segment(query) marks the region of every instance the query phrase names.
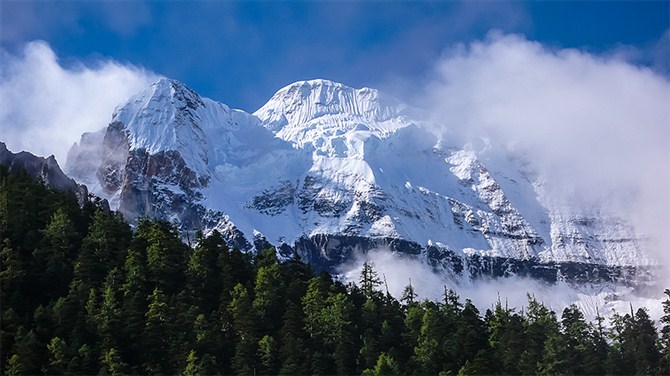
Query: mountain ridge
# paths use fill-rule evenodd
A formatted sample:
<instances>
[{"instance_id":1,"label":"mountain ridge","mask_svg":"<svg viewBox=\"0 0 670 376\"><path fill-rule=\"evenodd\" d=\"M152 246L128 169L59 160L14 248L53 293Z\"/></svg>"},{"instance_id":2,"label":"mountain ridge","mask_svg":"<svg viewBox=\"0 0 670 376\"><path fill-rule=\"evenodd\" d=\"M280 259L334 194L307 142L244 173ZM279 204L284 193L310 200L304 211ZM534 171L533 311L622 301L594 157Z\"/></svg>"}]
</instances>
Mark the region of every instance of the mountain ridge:
<instances>
[{"instance_id":1,"label":"mountain ridge","mask_svg":"<svg viewBox=\"0 0 670 376\"><path fill-rule=\"evenodd\" d=\"M43 183L50 188L61 191L66 191L74 193L81 206L88 197L88 191L86 186L79 184L74 180L68 177L61 169L53 155L46 158L36 156L29 152L23 151L16 153L11 152L7 147L5 143L0 141L0 165L5 167L9 173L15 173L24 172Z\"/></svg>"},{"instance_id":2,"label":"mountain ridge","mask_svg":"<svg viewBox=\"0 0 670 376\"><path fill-rule=\"evenodd\" d=\"M361 243L336 254L331 254L348 238L404 240L420 247L419 257L427 257L429 249L463 259L471 256L534 261L541 263L577 263L620 267L654 265L655 261L645 254L632 226L622 217L585 212L564 202L552 203L541 176L530 174L523 157L504 150L490 147L480 150L435 136L430 127L436 127L423 112L371 88L356 89L326 80L299 81L281 89L253 115L199 96L178 81L163 79L117 108L108 127L99 133L86 134L71 151L65 168L77 181L92 182L92 189L131 219L145 214L174 221L186 230L219 230L236 245L248 249L267 241L288 255L316 236L330 236L325 245L303 246L302 253L314 246L332 268ZM85 154L92 149L95 157Z\"/></svg>"}]
</instances>

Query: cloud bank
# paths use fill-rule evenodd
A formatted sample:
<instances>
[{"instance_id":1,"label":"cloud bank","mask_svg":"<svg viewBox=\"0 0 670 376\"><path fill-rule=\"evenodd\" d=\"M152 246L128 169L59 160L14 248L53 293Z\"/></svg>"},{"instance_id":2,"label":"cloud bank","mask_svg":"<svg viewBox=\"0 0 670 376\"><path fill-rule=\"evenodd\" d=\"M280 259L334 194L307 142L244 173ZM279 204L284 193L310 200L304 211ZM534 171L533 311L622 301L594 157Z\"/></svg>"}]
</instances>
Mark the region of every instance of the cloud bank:
<instances>
[{"instance_id":1,"label":"cloud bank","mask_svg":"<svg viewBox=\"0 0 670 376\"><path fill-rule=\"evenodd\" d=\"M670 83L667 78L647 68L628 62L622 54L594 55L580 50L551 48L517 35L504 35L492 33L485 40L450 48L436 64L431 80L422 91L421 99L412 102L426 104L443 127L434 131L448 143L458 147L468 142L477 147L484 138L498 147L523 153L548 179L547 186L556 186L573 201L604 203L623 211L633 222L640 235L649 237L648 247L664 264L670 264L670 257L664 248L670 243L670 166ZM63 65L48 44L39 41L26 44L22 54L16 56L1 50L3 62L0 72L0 138L13 151L26 150L45 156L53 154L63 165L67 151L83 132L97 130L106 126L115 106L157 79L157 75L138 67L109 60L99 61L92 65ZM440 296L443 284L441 278L423 270L420 265L401 263L419 290L427 288L426 296ZM404 278L396 283L389 281L390 288L402 290L408 279Z\"/></svg>"},{"instance_id":2,"label":"cloud bank","mask_svg":"<svg viewBox=\"0 0 670 376\"><path fill-rule=\"evenodd\" d=\"M670 193L670 166L670 83L667 78L650 69L627 62L620 54L595 55L575 49L554 49L520 36L490 33L486 40L458 46L447 51L437 64L432 82L428 83L422 103L428 103L436 118L445 127L435 130L445 143L460 147L467 142L482 150L492 146L522 153L533 166L547 178L547 187L555 187L555 194L569 194L564 198L578 205L599 204L631 219L639 236L650 238L648 246L664 264L670 264L670 258L665 249L670 242Z\"/></svg>"},{"instance_id":3,"label":"cloud bank","mask_svg":"<svg viewBox=\"0 0 670 376\"><path fill-rule=\"evenodd\" d=\"M15 152L25 150L41 156L54 155L61 166L65 163L67 151L74 142L78 141L82 133L97 130L107 125L116 106L157 79L157 75L144 69L110 60L98 61L93 64L86 65L79 63L66 67L61 64L51 47L46 42L37 41L26 44L21 55L13 55L1 50L3 63L0 73L0 95L2 99L0 109L0 140L6 142L9 149Z\"/></svg>"},{"instance_id":4,"label":"cloud bank","mask_svg":"<svg viewBox=\"0 0 670 376\"><path fill-rule=\"evenodd\" d=\"M427 105L439 127L433 129L443 145L460 148L467 144L483 158L500 158L500 151L510 150L523 155L533 169L546 178L546 187L563 202L571 203L578 209L586 205L600 206L630 220L639 236L648 238L641 245L663 264L670 265L670 257L666 249L670 238L670 83L667 78L652 70L629 62L623 54L611 53L600 56L573 49L554 49L520 36L491 33L486 40L458 46L447 51L436 64L433 74L417 103ZM598 314L609 315L613 311L626 312L630 305L647 307L655 320L662 315L661 298L638 296L636 292L622 286L606 285L574 287L561 283L550 285L523 278L503 278L473 281L438 274L422 261L379 249L360 256L339 270L345 282L357 282L364 260L370 260L380 275L385 277L390 293L398 298L410 280L421 298L441 300L445 286L458 292L462 299L469 298L483 311L499 298L513 307L522 308L527 304L526 294L531 293L558 312L575 302L591 320ZM667 276L659 276L661 284L668 281ZM650 293L661 295L661 290Z\"/></svg>"},{"instance_id":5,"label":"cloud bank","mask_svg":"<svg viewBox=\"0 0 670 376\"><path fill-rule=\"evenodd\" d=\"M394 253L388 249L376 249L363 254L357 254L355 258L338 269L341 280L346 283L352 282L358 284L364 261L369 261L379 276L387 284L377 287L383 292L387 286L390 294L399 300L405 287L411 282L419 298L437 301L443 301L445 287L458 292L462 303L465 299L471 299L483 315L486 309L490 308L499 300L504 304L520 310L527 306L528 294L532 294L536 299L552 309L560 316L563 309L573 303L577 305L589 320L594 320L598 313L607 318L614 312L627 312L632 304L633 308L646 307L654 320L658 320L663 315L662 304L662 294L658 291L659 297L638 297L631 289L615 285L573 286L562 283L552 285L526 278L512 277L471 281L467 279L455 279L451 276L439 275L429 266L418 259L413 257Z\"/></svg>"}]
</instances>

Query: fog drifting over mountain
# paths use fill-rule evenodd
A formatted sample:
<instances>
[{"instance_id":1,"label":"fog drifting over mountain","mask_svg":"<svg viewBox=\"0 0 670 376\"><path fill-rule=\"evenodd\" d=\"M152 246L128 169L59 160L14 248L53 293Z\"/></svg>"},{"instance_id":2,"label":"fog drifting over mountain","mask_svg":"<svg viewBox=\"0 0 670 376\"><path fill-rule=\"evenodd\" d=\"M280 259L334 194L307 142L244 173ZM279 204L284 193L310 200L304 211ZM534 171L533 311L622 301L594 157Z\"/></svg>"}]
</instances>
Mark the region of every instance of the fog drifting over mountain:
<instances>
[{"instance_id":1,"label":"fog drifting over mountain","mask_svg":"<svg viewBox=\"0 0 670 376\"><path fill-rule=\"evenodd\" d=\"M670 263L668 252L670 219L670 169L667 163L670 159L670 81L648 68L636 66L617 56L598 56L574 49L553 49L520 36L491 33L486 40L450 48L436 65L435 79L427 85L423 101L447 128L433 130L443 137L446 143L471 143L472 147L483 154L497 152L501 149L520 152L530 164L547 178L554 195L567 195L568 199L586 206L598 204L613 211L626 213L631 219L639 236L648 239L646 246L664 265Z\"/></svg>"},{"instance_id":2,"label":"fog drifting over mountain","mask_svg":"<svg viewBox=\"0 0 670 376\"><path fill-rule=\"evenodd\" d=\"M41 156L54 155L62 167L68 150L80 138L82 133L101 129L107 125L116 106L157 79L157 75L142 68L108 59L85 63L77 61L65 65L46 42L35 41L25 45L21 55L13 55L4 50L0 51L3 61L0 72L0 96L2 100L0 111L1 137L10 150L18 151L25 150Z\"/></svg>"},{"instance_id":3,"label":"fog drifting over mountain","mask_svg":"<svg viewBox=\"0 0 670 376\"><path fill-rule=\"evenodd\" d=\"M579 50L551 48L517 35L492 34L485 40L449 48L435 65L432 81L406 92L423 93L420 99L411 101L425 106L444 127L431 130L443 139L445 145L462 146L466 144L482 155L495 156L508 150L519 152L548 179L547 186L571 200L586 205L597 203L614 211L628 213L639 235L646 239L645 245L663 265L670 263L666 247L670 240L667 229L670 225L670 167L670 83L667 78L647 68L630 63L615 55L596 55ZM100 60L92 64L62 64L46 42L27 43L21 56L2 51L3 62L0 78L2 140L14 151L27 150L42 156L53 154L62 165L68 149L84 132L97 130L107 125L116 106L157 79L157 75L142 68L110 60ZM428 271L423 263L398 260L383 252L370 253L387 277L390 290L401 291L411 275L413 283L427 297L438 297L447 281ZM509 280L473 289L463 284L462 296L484 301L501 290L521 292L511 300L524 302L526 281ZM574 300L574 292L560 294L549 290L557 302ZM358 261L343 273L354 276ZM385 271L383 265L393 265L392 271Z\"/></svg>"}]
</instances>

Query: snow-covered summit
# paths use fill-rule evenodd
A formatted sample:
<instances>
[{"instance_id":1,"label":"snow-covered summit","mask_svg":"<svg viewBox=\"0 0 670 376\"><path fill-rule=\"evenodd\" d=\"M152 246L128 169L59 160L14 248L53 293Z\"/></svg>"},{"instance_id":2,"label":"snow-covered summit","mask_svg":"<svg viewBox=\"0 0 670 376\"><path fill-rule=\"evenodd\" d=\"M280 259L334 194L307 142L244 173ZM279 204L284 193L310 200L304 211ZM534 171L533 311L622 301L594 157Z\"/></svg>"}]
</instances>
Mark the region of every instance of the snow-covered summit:
<instances>
[{"instance_id":1,"label":"snow-covered summit","mask_svg":"<svg viewBox=\"0 0 670 376\"><path fill-rule=\"evenodd\" d=\"M522 158L507 155L506 151L486 152L460 145L445 147L430 130L434 126L422 112L372 88L357 89L327 80L300 81L282 88L253 115L202 97L175 80L161 79L117 108L109 126L101 132L83 135L81 143L72 148L66 171L131 219L145 214L177 222L185 229L217 229L238 247L250 249L257 240L298 250L305 259L331 265L347 261L347 252L380 244L421 256L437 264L453 263L455 269L478 257L501 260L617 266L653 264L631 226L626 223L625 214L603 216L602 211L576 210L575 204L552 198L541 177L527 174Z\"/></svg>"},{"instance_id":2,"label":"snow-covered summit","mask_svg":"<svg viewBox=\"0 0 670 376\"><path fill-rule=\"evenodd\" d=\"M411 111L408 106L394 98L378 91L367 87L356 89L337 82L321 79L314 79L292 83L277 91L267 103L254 113L258 117L268 121L268 126L275 131L287 125L294 126L307 123L322 116L329 116L340 115L376 123L383 122L401 116L406 115Z\"/></svg>"},{"instance_id":3,"label":"snow-covered summit","mask_svg":"<svg viewBox=\"0 0 670 376\"><path fill-rule=\"evenodd\" d=\"M331 156L359 155L358 151L348 145L346 133L366 132L384 138L401 128L420 121L422 117L421 111L405 104L390 96L370 88L356 89L336 82L320 79L293 83L277 91L267 103L254 113L262 122L264 126L275 133L281 138L292 143L298 148L313 147L316 154Z\"/></svg>"},{"instance_id":4,"label":"snow-covered summit","mask_svg":"<svg viewBox=\"0 0 670 376\"><path fill-rule=\"evenodd\" d=\"M240 140L239 138L258 138L259 122L257 118L241 110L232 109L221 103L200 96L178 81L162 78L118 107L113 114L111 123L122 124L128 139L130 149L145 149L150 155L163 151L179 151L188 166L199 173L208 174L209 169L221 163L240 163L240 159L249 159L254 151L246 149L248 140ZM260 140L270 141L270 137L265 131ZM240 150L239 146L245 144L245 150ZM241 128L247 131L238 132Z\"/></svg>"}]
</instances>

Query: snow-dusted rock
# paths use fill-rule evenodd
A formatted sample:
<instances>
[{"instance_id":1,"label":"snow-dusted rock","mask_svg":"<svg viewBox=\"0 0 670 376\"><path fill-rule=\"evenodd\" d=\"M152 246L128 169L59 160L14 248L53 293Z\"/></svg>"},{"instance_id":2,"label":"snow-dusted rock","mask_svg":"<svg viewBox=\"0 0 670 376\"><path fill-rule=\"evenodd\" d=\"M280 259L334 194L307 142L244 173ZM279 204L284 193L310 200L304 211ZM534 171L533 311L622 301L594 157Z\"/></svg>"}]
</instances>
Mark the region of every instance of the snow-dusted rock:
<instances>
[{"instance_id":1,"label":"snow-dusted rock","mask_svg":"<svg viewBox=\"0 0 670 376\"><path fill-rule=\"evenodd\" d=\"M353 250L381 246L427 259L432 265L471 274L468 265L488 265L498 273L522 271L529 265L588 265L617 269L653 265L625 216L599 210L587 211L549 193L541 176L530 174L523 157L487 147L481 150L434 136L429 118L423 112L371 88L356 89L326 80L301 81L284 87L253 115L201 97L175 80L162 79L117 108L108 127L97 133L83 135L80 143L72 148L65 170L132 220L141 215L150 215L176 222L185 230L220 230L234 245L249 249L255 244L273 244L284 249L295 249L313 263L329 268L343 261Z\"/></svg>"}]
</instances>

